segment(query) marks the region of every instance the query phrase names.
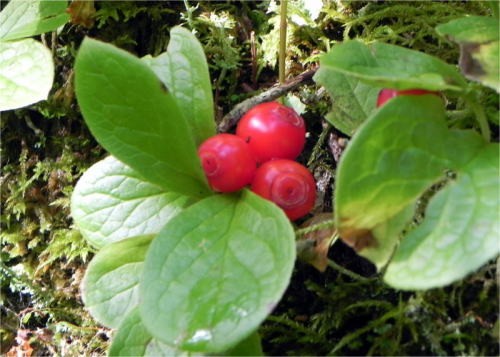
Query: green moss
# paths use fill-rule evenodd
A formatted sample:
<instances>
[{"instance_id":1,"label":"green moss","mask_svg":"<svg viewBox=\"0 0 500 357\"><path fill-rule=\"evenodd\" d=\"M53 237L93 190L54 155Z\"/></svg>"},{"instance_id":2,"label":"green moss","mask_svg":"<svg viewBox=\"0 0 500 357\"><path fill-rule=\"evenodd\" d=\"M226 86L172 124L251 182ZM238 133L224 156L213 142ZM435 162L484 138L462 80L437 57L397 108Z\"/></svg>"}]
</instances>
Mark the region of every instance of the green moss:
<instances>
[{"instance_id":1,"label":"green moss","mask_svg":"<svg viewBox=\"0 0 500 357\"><path fill-rule=\"evenodd\" d=\"M435 28L438 25L459 17L469 14L483 15L488 14L489 10L487 6L480 2L472 2L452 1L448 2L432 1L391 1L387 2L349 2L345 8L335 7L331 9L328 16L331 20L340 22L344 25L343 34L343 39L354 38L359 38L366 42L377 41L395 44L434 55L450 63L456 63L458 59L458 47L447 40L437 35Z\"/></svg>"},{"instance_id":2,"label":"green moss","mask_svg":"<svg viewBox=\"0 0 500 357\"><path fill-rule=\"evenodd\" d=\"M340 243L336 243L329 254L341 264L371 278L356 279L331 270L321 274L302 264L298 265L292 283L283 300L274 313L260 328L264 343L264 351L271 355L460 355L497 355L499 351L494 329L498 314L498 307L495 262L463 281L446 288L414 293L397 291L386 286L378 276L371 275L365 261Z\"/></svg>"}]
</instances>

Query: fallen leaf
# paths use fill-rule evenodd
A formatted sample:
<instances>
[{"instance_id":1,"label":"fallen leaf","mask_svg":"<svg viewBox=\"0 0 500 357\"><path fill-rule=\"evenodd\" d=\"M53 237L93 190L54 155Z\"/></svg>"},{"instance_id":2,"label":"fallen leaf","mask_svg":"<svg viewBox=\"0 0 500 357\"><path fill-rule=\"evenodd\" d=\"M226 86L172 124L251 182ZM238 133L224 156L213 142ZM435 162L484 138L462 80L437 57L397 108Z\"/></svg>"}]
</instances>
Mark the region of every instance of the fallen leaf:
<instances>
[{"instance_id":1,"label":"fallen leaf","mask_svg":"<svg viewBox=\"0 0 500 357\"><path fill-rule=\"evenodd\" d=\"M328 252L331 245L336 236L337 231L332 222L324 227L302 234L297 242L297 254L300 259L312 265L321 272L325 271L328 265ZM327 213L321 213L314 216L305 222L301 227L301 229L321 225L321 223L326 223L333 220L333 214L329 212Z\"/></svg>"},{"instance_id":2,"label":"fallen leaf","mask_svg":"<svg viewBox=\"0 0 500 357\"><path fill-rule=\"evenodd\" d=\"M89 28L93 27L94 23L94 18L96 10L95 9L93 0L73 0L67 10L70 15L72 23L76 25L80 25L84 27Z\"/></svg>"}]
</instances>

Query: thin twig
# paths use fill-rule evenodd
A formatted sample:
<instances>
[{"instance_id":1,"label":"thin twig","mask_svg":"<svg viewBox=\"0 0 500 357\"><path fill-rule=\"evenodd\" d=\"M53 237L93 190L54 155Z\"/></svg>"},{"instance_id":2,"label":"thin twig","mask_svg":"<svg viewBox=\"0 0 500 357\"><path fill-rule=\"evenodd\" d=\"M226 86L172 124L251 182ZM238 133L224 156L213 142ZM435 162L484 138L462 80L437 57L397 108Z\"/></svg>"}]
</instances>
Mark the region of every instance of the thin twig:
<instances>
[{"instance_id":1,"label":"thin twig","mask_svg":"<svg viewBox=\"0 0 500 357\"><path fill-rule=\"evenodd\" d=\"M280 0L280 29L279 52L279 83L282 84L285 82L286 70L286 60L287 38L287 0Z\"/></svg>"},{"instance_id":2,"label":"thin twig","mask_svg":"<svg viewBox=\"0 0 500 357\"><path fill-rule=\"evenodd\" d=\"M333 228L334 226L335 221L332 217L332 219L326 220L321 222L304 228L298 229L295 232L296 236L301 236L309 233L327 228Z\"/></svg>"},{"instance_id":3,"label":"thin twig","mask_svg":"<svg viewBox=\"0 0 500 357\"><path fill-rule=\"evenodd\" d=\"M365 277L351 271L343 267L332 260L328 258L328 266L349 277L355 280L366 282L373 280L370 278Z\"/></svg>"},{"instance_id":4,"label":"thin twig","mask_svg":"<svg viewBox=\"0 0 500 357\"><path fill-rule=\"evenodd\" d=\"M238 104L227 114L222 119L218 127L218 132L226 132L234 126L235 126L244 113L254 106L261 103L271 101L298 87L311 80L317 70L318 67L311 69L304 72L291 79L285 83L276 85L265 91L253 97L249 98Z\"/></svg>"}]
</instances>

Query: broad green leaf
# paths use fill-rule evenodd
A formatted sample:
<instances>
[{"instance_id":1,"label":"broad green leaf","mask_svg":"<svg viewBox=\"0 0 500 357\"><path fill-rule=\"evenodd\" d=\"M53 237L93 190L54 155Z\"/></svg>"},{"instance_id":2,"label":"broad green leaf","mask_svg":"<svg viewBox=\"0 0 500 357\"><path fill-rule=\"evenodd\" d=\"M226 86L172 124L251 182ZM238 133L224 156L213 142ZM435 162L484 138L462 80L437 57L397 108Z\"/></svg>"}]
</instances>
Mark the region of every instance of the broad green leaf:
<instances>
[{"instance_id":1,"label":"broad green leaf","mask_svg":"<svg viewBox=\"0 0 500 357\"><path fill-rule=\"evenodd\" d=\"M152 341L152 337L142 323L138 309L136 306L125 318L114 336L108 354L110 356L144 356L148 344Z\"/></svg>"},{"instance_id":2,"label":"broad green leaf","mask_svg":"<svg viewBox=\"0 0 500 357\"><path fill-rule=\"evenodd\" d=\"M161 356L188 356L188 353L179 351L154 339L145 327L142 322L138 308L137 307L130 311L118 329L113 339L108 355L111 356L150 356L154 357Z\"/></svg>"},{"instance_id":3,"label":"broad green leaf","mask_svg":"<svg viewBox=\"0 0 500 357\"><path fill-rule=\"evenodd\" d=\"M288 219L278 207L245 189L239 195L216 195L197 202L172 219L159 234L149 249L140 286L141 303L140 307L142 319L147 328L158 340L183 350L210 352L221 352L229 349L251 334L274 308L288 285L294 264L295 256L294 232Z\"/></svg>"},{"instance_id":4,"label":"broad green leaf","mask_svg":"<svg viewBox=\"0 0 500 357\"><path fill-rule=\"evenodd\" d=\"M354 132L362 122L364 122L375 108L378 93L380 88L363 83L359 78L347 75L331 68L327 65L323 66L323 59L320 63L320 67L314 77L315 82L325 87L332 99L332 107L326 118L335 128L347 135L352 136Z\"/></svg>"},{"instance_id":5,"label":"broad green leaf","mask_svg":"<svg viewBox=\"0 0 500 357\"><path fill-rule=\"evenodd\" d=\"M170 41L166 52L155 58L148 57L144 58L158 76L177 100L178 105L190 126L197 145L201 144L204 140L216 134L213 103L212 90L207 63L201 44L191 32L177 25L170 30Z\"/></svg>"},{"instance_id":6,"label":"broad green leaf","mask_svg":"<svg viewBox=\"0 0 500 357\"><path fill-rule=\"evenodd\" d=\"M477 156L461 169L456 179L435 195L429 203L423 223L407 235L403 240L388 268L384 278L387 283L399 289L427 289L445 285L464 277L498 255L500 248L498 243L499 231L499 187L498 183L499 161L499 144L490 144L480 151Z\"/></svg>"},{"instance_id":7,"label":"broad green leaf","mask_svg":"<svg viewBox=\"0 0 500 357\"><path fill-rule=\"evenodd\" d=\"M336 181L336 219L341 230L353 229L357 230L364 229L370 230L395 215L417 199L423 191L442 176L447 159L445 155L439 152L439 146L445 144L441 140L446 133L444 105L440 99L432 95L419 98L404 96L395 98L384 106L362 126L350 142L340 161Z\"/></svg>"},{"instance_id":8,"label":"broad green leaf","mask_svg":"<svg viewBox=\"0 0 500 357\"><path fill-rule=\"evenodd\" d=\"M52 1L36 0L11 0L0 13L0 41L14 40L33 36L54 30L63 25L69 20L69 16L66 12L67 5L67 1L51 0Z\"/></svg>"},{"instance_id":9,"label":"broad green leaf","mask_svg":"<svg viewBox=\"0 0 500 357\"><path fill-rule=\"evenodd\" d=\"M149 356L153 357L164 356L174 357L189 356L203 356L200 354L178 350L153 338L142 322L138 308L134 308L127 316L121 324L113 338L108 355L111 356ZM246 339L241 342L234 348L219 355L224 356L263 356L260 339L260 337L256 331Z\"/></svg>"},{"instance_id":10,"label":"broad green leaf","mask_svg":"<svg viewBox=\"0 0 500 357\"><path fill-rule=\"evenodd\" d=\"M52 86L54 74L54 66L51 53L43 44L31 39L20 40L22 41L8 42L0 42L0 111L15 109L29 105L37 102L46 99Z\"/></svg>"},{"instance_id":11,"label":"broad green leaf","mask_svg":"<svg viewBox=\"0 0 500 357\"><path fill-rule=\"evenodd\" d=\"M456 19L444 24L442 24L436 27L436 31L441 35L450 37L454 41L461 43L486 43L495 40L499 40L500 36L499 29L499 22L496 18L481 16L469 16L457 19Z\"/></svg>"},{"instance_id":12,"label":"broad green leaf","mask_svg":"<svg viewBox=\"0 0 500 357\"><path fill-rule=\"evenodd\" d=\"M459 65L463 73L467 78L478 81L500 92L500 63L499 54L500 24L497 18L477 16L470 16L450 21L435 28L438 33L449 38L460 45L461 56Z\"/></svg>"},{"instance_id":13,"label":"broad green leaf","mask_svg":"<svg viewBox=\"0 0 500 357\"><path fill-rule=\"evenodd\" d=\"M406 89L419 88L437 91L446 90L463 91L466 85L465 79L460 74L455 67L448 64L435 57L416 51L393 45L382 43L373 43L368 45L356 40L350 40L335 46L321 58L321 67L325 68L324 71L336 71L359 79L372 86L400 89Z\"/></svg>"},{"instance_id":14,"label":"broad green leaf","mask_svg":"<svg viewBox=\"0 0 500 357\"><path fill-rule=\"evenodd\" d=\"M403 209L398 213L387 220L375 226L372 230L373 237L377 243L373 245L369 244L364 247L358 253L375 264L379 270L383 268L392 256L396 247L402 236L402 232L414 216L417 199L409 203L407 207ZM482 140L476 132L459 130L451 130L447 138L443 137L444 145L444 149L448 148L447 153L443 154L448 157L447 168L456 170L464 166L471 158L484 144Z\"/></svg>"},{"instance_id":15,"label":"broad green leaf","mask_svg":"<svg viewBox=\"0 0 500 357\"><path fill-rule=\"evenodd\" d=\"M139 303L138 286L144 263L146 252L154 236L148 235L128 239L108 245L99 251L89 264L82 285L82 298L86 307L97 321L108 327L115 328L119 326L127 314Z\"/></svg>"},{"instance_id":16,"label":"broad green leaf","mask_svg":"<svg viewBox=\"0 0 500 357\"><path fill-rule=\"evenodd\" d=\"M471 158L483 144L481 138L472 132L450 131L446 128L444 106L440 98L433 95L415 97L403 96L395 98L378 110L359 130L349 144L339 164L336 187L335 216L341 236L349 241L352 245L362 247L373 246L373 229L396 215L413 203L433 184L443 178L447 170L455 169Z\"/></svg>"},{"instance_id":17,"label":"broad green leaf","mask_svg":"<svg viewBox=\"0 0 500 357\"><path fill-rule=\"evenodd\" d=\"M380 270L388 263L394 252L401 238L403 229L407 226L414 216L415 210L415 202L411 202L408 206L386 221L378 225L373 228L373 236L378 244L372 245L368 244L364 249L359 250L359 254L374 263L378 270Z\"/></svg>"},{"instance_id":18,"label":"broad green leaf","mask_svg":"<svg viewBox=\"0 0 500 357\"><path fill-rule=\"evenodd\" d=\"M94 246L101 247L107 244L134 236L152 234L157 234L169 220L194 201L186 196L175 193L166 192L160 187L144 180L133 170L111 156L90 167L79 180L74 190L71 201L71 211L73 219L84 237Z\"/></svg>"},{"instance_id":19,"label":"broad green leaf","mask_svg":"<svg viewBox=\"0 0 500 357\"><path fill-rule=\"evenodd\" d=\"M78 102L86 122L92 133L102 146L121 161L135 170L145 179L162 187L170 192L175 192L194 197L203 197L211 194L197 155L196 146L189 127L176 103L176 99L165 87L148 65L133 55L111 45L87 38L83 42L77 55L75 67L75 86Z\"/></svg>"},{"instance_id":20,"label":"broad green leaf","mask_svg":"<svg viewBox=\"0 0 500 357\"><path fill-rule=\"evenodd\" d=\"M374 262L379 269L387 262L397 243L402 230L408 222L417 199L435 183L445 178L447 172L453 171L459 176L435 195L428 205L424 222L403 238L387 268L386 281L394 287L404 289L425 289L444 285L461 278L479 267L498 254L498 144L492 144L485 149L486 144L477 132L460 130L448 130L444 118L444 109L440 99L432 95L418 97L397 97L386 104L364 123L351 141L341 160L338 171L336 189L336 216L341 236L366 257Z\"/></svg>"}]
</instances>

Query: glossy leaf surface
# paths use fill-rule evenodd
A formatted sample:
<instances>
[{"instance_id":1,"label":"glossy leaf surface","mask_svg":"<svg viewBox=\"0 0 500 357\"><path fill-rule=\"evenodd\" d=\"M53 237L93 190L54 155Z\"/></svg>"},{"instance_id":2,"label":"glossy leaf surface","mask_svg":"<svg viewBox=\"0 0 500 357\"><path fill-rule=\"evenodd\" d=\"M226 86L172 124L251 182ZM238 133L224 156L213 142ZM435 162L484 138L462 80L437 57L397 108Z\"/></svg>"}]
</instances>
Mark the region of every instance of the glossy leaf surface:
<instances>
[{"instance_id":1,"label":"glossy leaf surface","mask_svg":"<svg viewBox=\"0 0 500 357\"><path fill-rule=\"evenodd\" d=\"M423 222L404 237L387 269L386 280L394 287L405 289L424 289L444 285L461 278L488 261L499 252L494 246L498 235L497 215L498 209L498 169L498 144L493 144L487 149L482 138L476 132L461 130L447 130L443 107L440 99L432 95L415 97L405 96L395 98L385 105L361 127L350 143L341 160L338 171L336 189L336 218L341 236L361 254L375 263L379 269L386 264L399 240L403 229L410 220L418 199L434 184L445 179L447 172L455 172L457 176L456 182L445 182L445 188L437 192L430 202ZM454 268L458 263L461 268Z\"/></svg>"},{"instance_id":2,"label":"glossy leaf surface","mask_svg":"<svg viewBox=\"0 0 500 357\"><path fill-rule=\"evenodd\" d=\"M154 339L145 327L142 322L138 308L136 307L127 315L114 336L109 352L109 356L149 356L153 357L160 356L188 356L188 353L178 351L173 348Z\"/></svg>"},{"instance_id":3,"label":"glossy leaf surface","mask_svg":"<svg viewBox=\"0 0 500 357\"><path fill-rule=\"evenodd\" d=\"M177 25L170 30L170 41L166 52L155 58L148 57L144 59L163 82L176 99L177 103L189 125L197 146L206 139L216 134L214 116L212 89L209 75L208 66L202 46L191 32Z\"/></svg>"},{"instance_id":4,"label":"glossy leaf surface","mask_svg":"<svg viewBox=\"0 0 500 357\"><path fill-rule=\"evenodd\" d=\"M150 357L165 356L179 357L184 356L202 356L202 354L178 350L157 340L151 335L142 322L138 308L134 308L125 318L115 334L109 350L109 356L152 356ZM220 354L222 356L263 356L259 334L255 332L242 341L236 346L230 350Z\"/></svg>"},{"instance_id":5,"label":"glossy leaf surface","mask_svg":"<svg viewBox=\"0 0 500 357\"><path fill-rule=\"evenodd\" d=\"M383 107L361 127L359 131L349 144L340 161L337 178L336 205L336 218L340 230L353 229L371 229L390 218L419 197L421 193L440 178L448 160L444 152L446 143L441 139L446 136L445 114L442 101L434 96L429 95L418 98L406 97L397 97Z\"/></svg>"},{"instance_id":6,"label":"glossy leaf surface","mask_svg":"<svg viewBox=\"0 0 500 357\"><path fill-rule=\"evenodd\" d=\"M67 5L67 1L63 1L59 0L55 1L32 0L28 1L24 0L10 0L0 14L0 41L14 40L34 36L45 32L52 31L63 25L69 20L69 16L66 12Z\"/></svg>"},{"instance_id":7,"label":"glossy leaf surface","mask_svg":"<svg viewBox=\"0 0 500 357\"><path fill-rule=\"evenodd\" d=\"M435 91L448 90L462 91L466 84L464 79L454 67L432 56L416 51L393 45L377 42L367 45L359 41L351 40L335 46L321 58L321 71L336 71L359 79L372 86L399 89L410 89L417 88ZM336 88L329 88L332 93Z\"/></svg>"},{"instance_id":8,"label":"glossy leaf surface","mask_svg":"<svg viewBox=\"0 0 500 357\"><path fill-rule=\"evenodd\" d=\"M337 129L351 137L355 131L369 116L375 108L378 93L380 88L366 84L358 78L332 69L327 65L323 65L323 58L320 63L320 67L314 77L315 82L327 89L332 100L332 104L331 111L327 114L326 119Z\"/></svg>"},{"instance_id":9,"label":"glossy leaf surface","mask_svg":"<svg viewBox=\"0 0 500 357\"><path fill-rule=\"evenodd\" d=\"M500 225L498 220L499 206L499 190L498 179L499 165L499 144L490 144L483 149L459 171L457 178L434 196L427 207L425 218L421 225L407 235L402 241L384 276L385 281L396 288L405 289L427 289L448 284L465 276L480 267L500 253L498 238L500 234Z\"/></svg>"},{"instance_id":10,"label":"glossy leaf surface","mask_svg":"<svg viewBox=\"0 0 500 357\"><path fill-rule=\"evenodd\" d=\"M54 66L51 53L43 44L31 39L20 40L22 41L8 42L0 42L0 111L15 109L29 105L37 102L46 99L51 88L54 76Z\"/></svg>"},{"instance_id":11,"label":"glossy leaf surface","mask_svg":"<svg viewBox=\"0 0 500 357\"><path fill-rule=\"evenodd\" d=\"M117 328L129 312L139 304L138 285L142 273L144 258L154 235L135 237L108 245L99 251L88 266L82 285L82 297L86 307L97 321L108 327Z\"/></svg>"},{"instance_id":12,"label":"glossy leaf surface","mask_svg":"<svg viewBox=\"0 0 500 357\"><path fill-rule=\"evenodd\" d=\"M79 180L73 192L71 210L75 222L84 236L93 246L100 247L130 237L149 234L157 234L169 220L194 201L186 196L175 193L166 192L160 187L146 181L132 169L111 156L90 167Z\"/></svg>"},{"instance_id":13,"label":"glossy leaf surface","mask_svg":"<svg viewBox=\"0 0 500 357\"><path fill-rule=\"evenodd\" d=\"M218 195L207 198L194 204L170 221L155 239L148 252L140 288L141 303L140 308L143 321L148 330L159 340L182 350L210 352L221 352L229 349L254 331L279 301L289 282L295 258L295 246L293 230L288 220L278 207L246 190L239 195Z\"/></svg>"},{"instance_id":14,"label":"glossy leaf surface","mask_svg":"<svg viewBox=\"0 0 500 357\"><path fill-rule=\"evenodd\" d=\"M87 38L83 42L78 53L75 66L75 86L78 102L86 122L95 138L114 156L135 170L144 178L170 192L175 192L194 197L202 197L210 194L196 151L196 146L189 127L184 118L175 98L165 87L148 65L136 57L111 45Z\"/></svg>"}]
</instances>

